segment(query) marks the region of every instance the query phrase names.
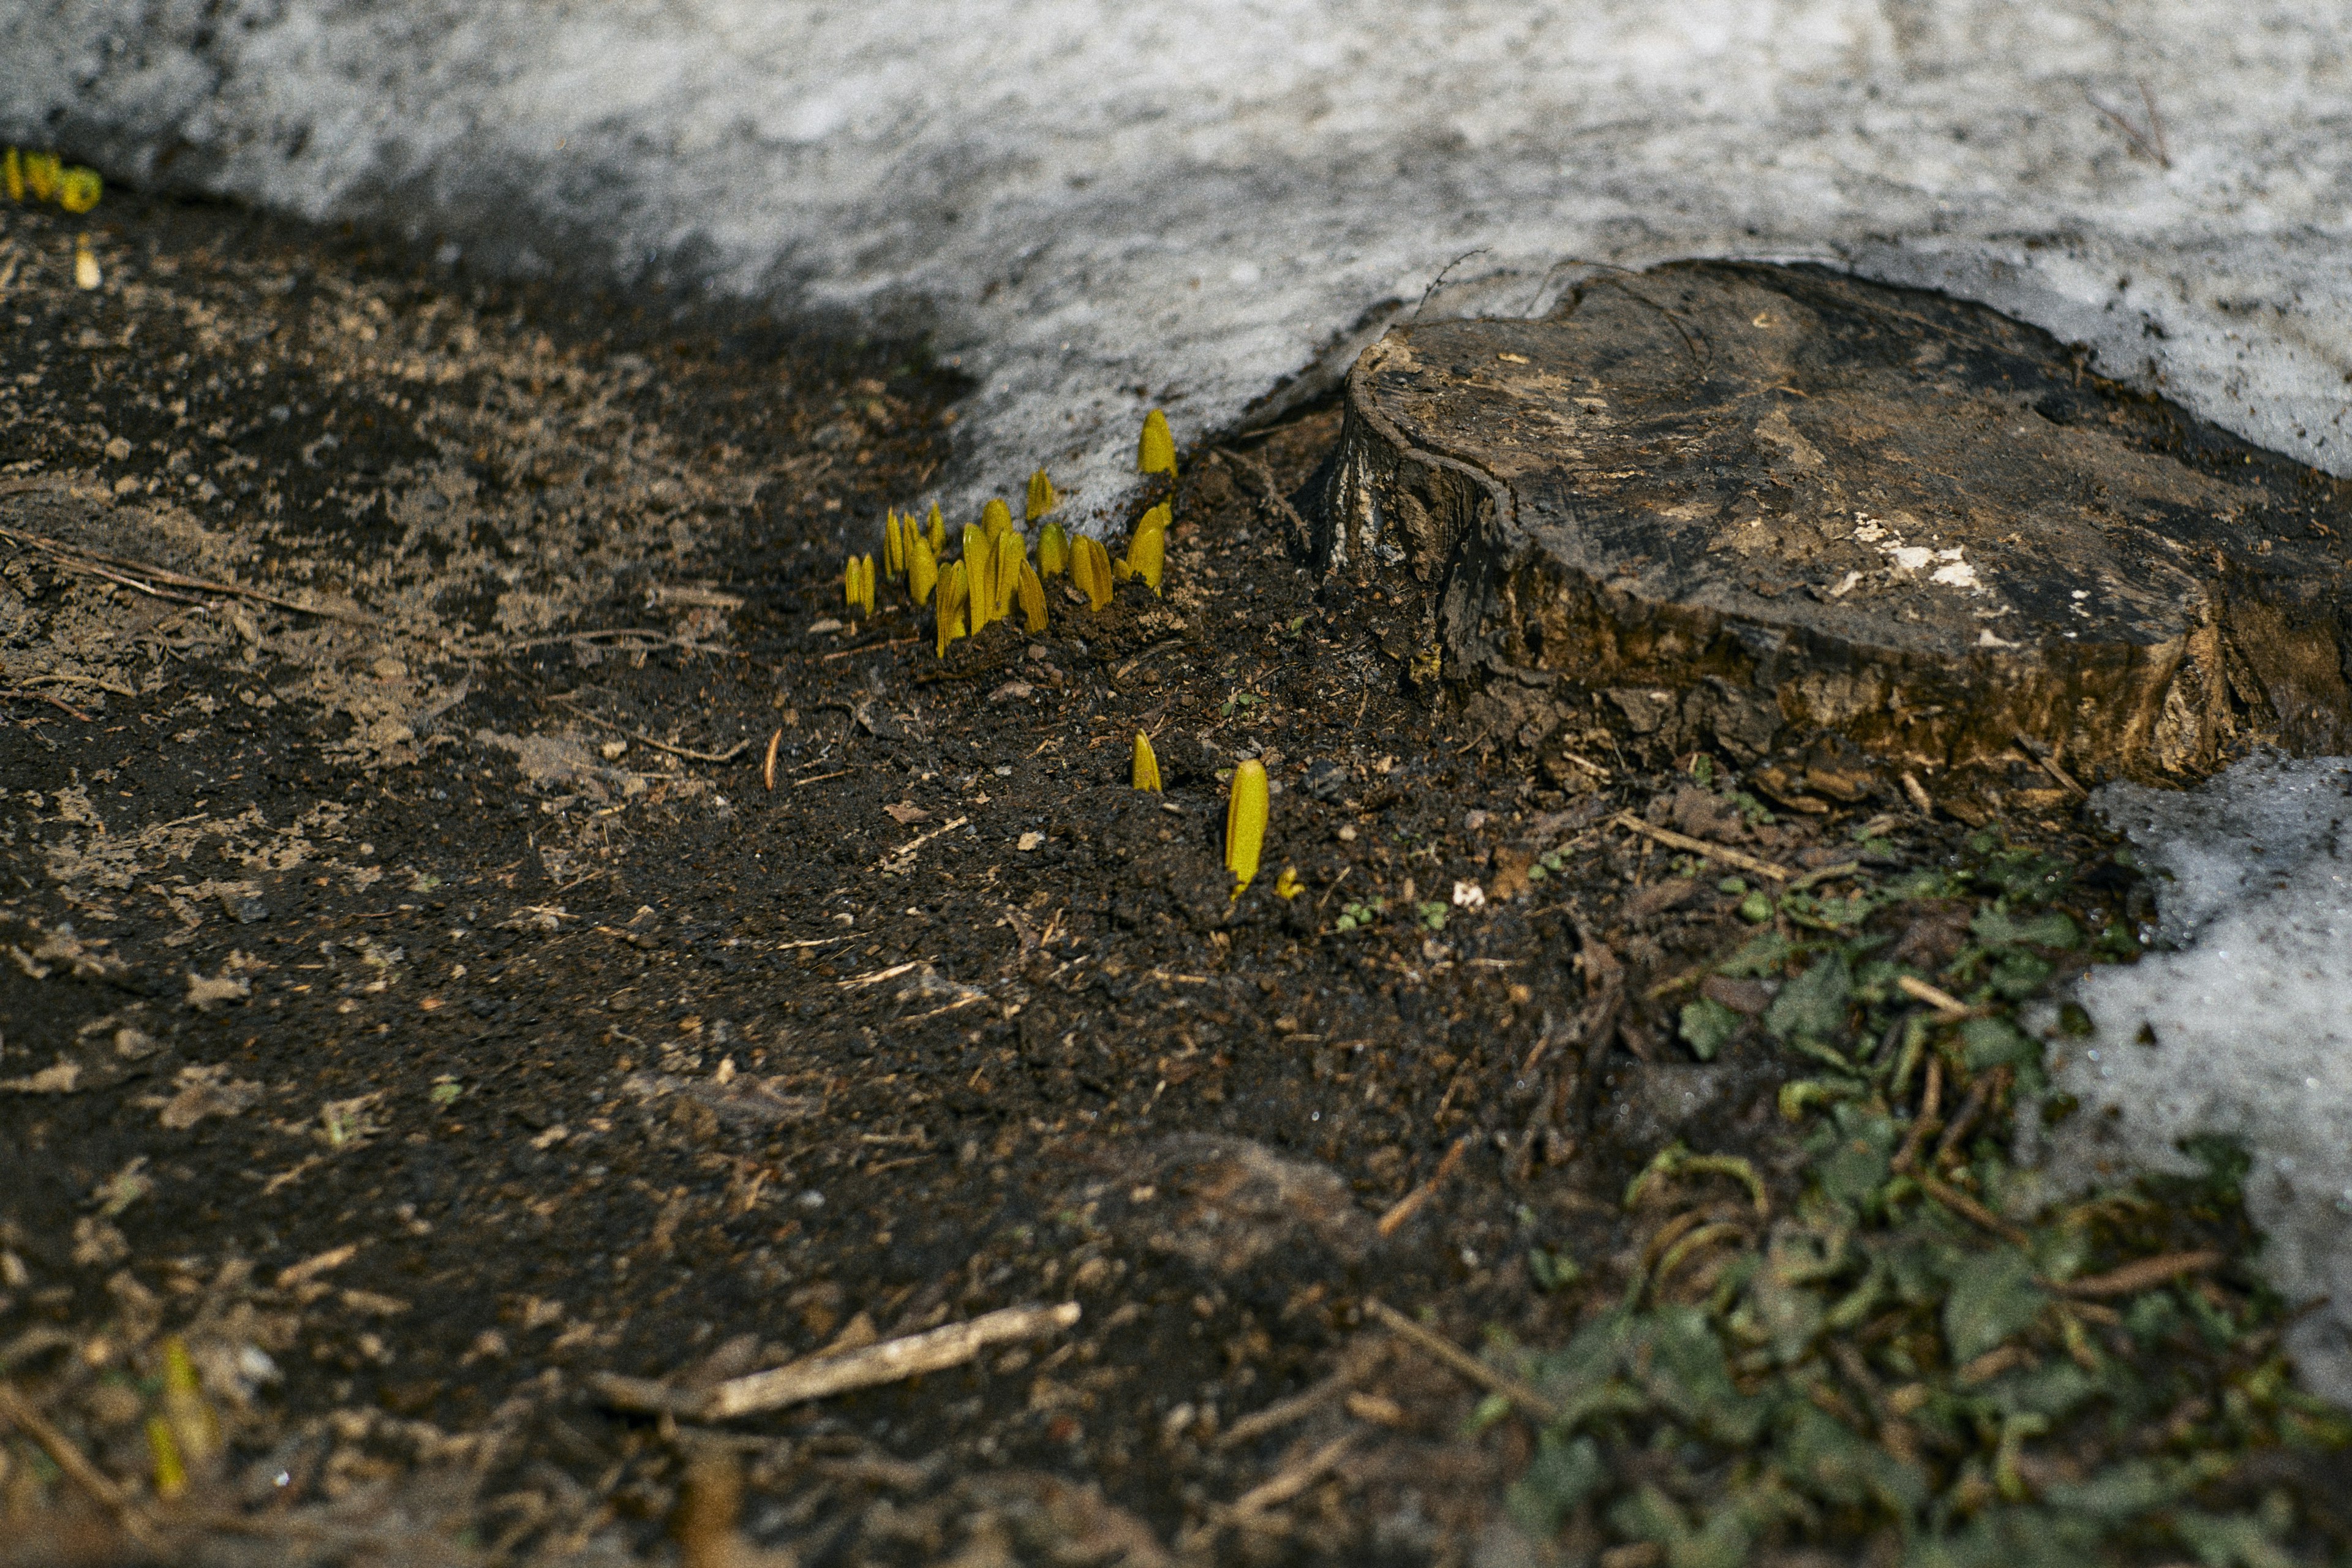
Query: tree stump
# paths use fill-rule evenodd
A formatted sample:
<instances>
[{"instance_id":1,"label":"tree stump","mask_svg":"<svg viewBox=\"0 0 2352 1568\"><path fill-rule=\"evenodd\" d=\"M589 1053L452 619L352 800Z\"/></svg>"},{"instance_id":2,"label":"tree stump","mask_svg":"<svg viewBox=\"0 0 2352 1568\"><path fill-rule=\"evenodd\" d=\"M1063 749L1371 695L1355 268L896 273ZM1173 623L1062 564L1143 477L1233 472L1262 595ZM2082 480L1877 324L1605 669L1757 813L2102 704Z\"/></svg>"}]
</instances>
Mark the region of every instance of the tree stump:
<instances>
[{"instance_id":1,"label":"tree stump","mask_svg":"<svg viewBox=\"0 0 2352 1568\"><path fill-rule=\"evenodd\" d=\"M1307 491L1318 569L1357 584L1403 576L1431 595L1444 674L1486 683L1485 710L1534 744L1576 700L1597 696L1636 731L1750 759L1807 736L1834 735L1889 761L1931 768L1994 762L2023 739L2081 775L2199 773L2252 741L2305 753L2352 751L2352 583L2347 583L2352 485L2249 446L2163 402L2091 375L2049 336L1981 307L1807 268L1706 262L1591 281L1550 319L1459 321L1395 328L1360 356L1347 384L1342 437Z\"/></svg>"}]
</instances>

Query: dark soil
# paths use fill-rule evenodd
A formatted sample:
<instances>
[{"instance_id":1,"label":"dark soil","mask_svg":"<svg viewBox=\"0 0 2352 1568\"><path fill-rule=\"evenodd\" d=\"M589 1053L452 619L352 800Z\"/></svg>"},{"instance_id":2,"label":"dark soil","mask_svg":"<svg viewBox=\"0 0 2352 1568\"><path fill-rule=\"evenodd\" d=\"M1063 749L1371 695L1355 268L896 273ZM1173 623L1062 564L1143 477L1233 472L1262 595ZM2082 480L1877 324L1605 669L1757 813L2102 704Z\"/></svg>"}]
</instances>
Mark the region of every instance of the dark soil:
<instances>
[{"instance_id":1,"label":"dark soil","mask_svg":"<svg viewBox=\"0 0 2352 1568\"><path fill-rule=\"evenodd\" d=\"M1662 1216L1623 1202L1629 1179L1672 1141L1750 1159L1783 1208L1805 1182L1801 1131L1775 1109L1794 1061L1751 1023L1701 1066L1676 1036L1697 995L1751 1016L1776 985L1706 971L1750 933L1746 889L1615 822L1621 810L1794 870L1959 867L1971 829L1827 758L1781 758L1780 811L1722 764L1643 740L1598 700L1529 754L1473 722L1436 676L1430 608L1406 590L1318 597L1285 506L1337 434L1336 408L1185 455L1163 600L1131 583L1098 615L1054 588L1046 634L1000 624L940 658L893 586L870 622L842 608L844 552L877 549L885 506L924 506L962 386L908 350L819 343L707 301L486 284L364 240L113 195L93 224L105 287L74 289L68 223L27 208L0 218L0 1375L125 1494L104 1507L24 1430L0 1442L0 1562L624 1560L682 1552L694 1563L1537 1562L1555 1548L1507 1521L1501 1498L1536 1449L1520 1422L1465 1423L1485 1391L1378 1326L1375 1298L1474 1350L1491 1333L1555 1346L1635 1285ZM1019 1304L1069 1301L1078 1325L946 1372L715 1426L612 1408L601 1374L710 1382ZM2022 756L2007 836L2094 872L2068 898L2086 930L2127 919L2145 892ZM169 1334L184 1336L228 1447L184 1500L157 1503L149 1436ZM1237 899L1221 864L1225 769L1255 754L1276 781L1264 873ZM1923 965L1959 949L1966 907L1897 903L1880 922ZM2147 1247L2245 1240L2226 1203L2135 1232ZM1135 732L1155 737L1167 794L1128 787ZM1780 1551L1845 1541L1833 1521L1783 1530Z\"/></svg>"}]
</instances>

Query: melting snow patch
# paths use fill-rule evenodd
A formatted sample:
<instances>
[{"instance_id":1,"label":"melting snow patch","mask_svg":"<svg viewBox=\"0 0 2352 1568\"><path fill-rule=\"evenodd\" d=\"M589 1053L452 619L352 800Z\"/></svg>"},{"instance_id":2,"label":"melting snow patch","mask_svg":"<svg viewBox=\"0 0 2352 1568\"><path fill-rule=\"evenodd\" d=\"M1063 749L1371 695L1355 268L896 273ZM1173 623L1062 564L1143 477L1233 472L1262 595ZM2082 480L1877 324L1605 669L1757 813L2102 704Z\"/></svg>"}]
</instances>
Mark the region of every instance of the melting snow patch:
<instances>
[{"instance_id":1,"label":"melting snow patch","mask_svg":"<svg viewBox=\"0 0 2352 1568\"><path fill-rule=\"evenodd\" d=\"M2274 1287L2294 1305L2325 1295L2331 1304L2296 1322L2287 1340L2311 1388L2333 1400L2352 1401L2352 759L2283 760L2246 761L2197 793L2165 793L2126 784L2100 790L2095 805L2161 875L2159 946L2135 964L2092 971L2078 993L2095 1026L2091 1037L2053 1047L2053 1085L2081 1103L2054 1140L2049 1168L2063 1184L2085 1184L2131 1167L2193 1171L2180 1142L2201 1134L2239 1141L2254 1160L2243 1185L2250 1215L2268 1237L2260 1259Z\"/></svg>"}]
</instances>

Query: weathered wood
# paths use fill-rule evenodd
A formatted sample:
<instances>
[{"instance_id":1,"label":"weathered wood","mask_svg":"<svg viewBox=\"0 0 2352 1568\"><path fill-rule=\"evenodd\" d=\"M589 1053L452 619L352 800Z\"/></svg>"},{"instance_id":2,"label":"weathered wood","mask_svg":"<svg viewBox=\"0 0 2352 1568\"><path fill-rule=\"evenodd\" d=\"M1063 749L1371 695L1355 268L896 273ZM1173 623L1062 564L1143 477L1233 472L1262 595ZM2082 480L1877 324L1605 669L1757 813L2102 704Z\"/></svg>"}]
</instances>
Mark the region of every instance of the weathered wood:
<instances>
[{"instance_id":1,"label":"weathered wood","mask_svg":"<svg viewBox=\"0 0 2352 1568\"><path fill-rule=\"evenodd\" d=\"M2352 489L2089 374L2048 336L1977 306L1804 268L1698 263L1591 283L1550 320L1455 321L1395 328L1350 373L1340 442L1310 489L1318 567L1342 581L1406 575L1433 597L1447 676L1483 679L1523 742L1546 733L1563 682L1601 695L1632 728L1747 757L1823 731L1903 763L1946 767L2003 757L2023 737L2076 773L2198 772L2252 738L2306 752L2352 750L2352 611L2344 537L2352 531Z\"/></svg>"}]
</instances>

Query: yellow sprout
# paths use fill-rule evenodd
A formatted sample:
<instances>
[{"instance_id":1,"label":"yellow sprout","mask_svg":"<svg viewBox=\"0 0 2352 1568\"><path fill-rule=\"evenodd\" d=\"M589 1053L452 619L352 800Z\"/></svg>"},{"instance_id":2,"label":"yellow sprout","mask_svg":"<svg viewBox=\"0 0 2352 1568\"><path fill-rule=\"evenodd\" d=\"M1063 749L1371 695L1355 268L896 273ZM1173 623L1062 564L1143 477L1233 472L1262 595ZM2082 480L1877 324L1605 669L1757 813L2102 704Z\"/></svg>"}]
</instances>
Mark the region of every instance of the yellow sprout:
<instances>
[{"instance_id":1,"label":"yellow sprout","mask_svg":"<svg viewBox=\"0 0 2352 1568\"><path fill-rule=\"evenodd\" d=\"M1162 785L1155 753L1146 734L1139 731L1135 737L1132 749L1131 772L1132 787L1136 790L1160 793Z\"/></svg>"},{"instance_id":2,"label":"yellow sprout","mask_svg":"<svg viewBox=\"0 0 2352 1568\"><path fill-rule=\"evenodd\" d=\"M102 193L102 181L97 171L83 166L74 166L64 171L58 182L58 203L67 213L78 215L85 213L97 206Z\"/></svg>"},{"instance_id":3,"label":"yellow sprout","mask_svg":"<svg viewBox=\"0 0 2352 1568\"><path fill-rule=\"evenodd\" d=\"M845 559L842 580L845 605L853 610L860 605L862 594L862 574L860 568L860 557L853 552Z\"/></svg>"},{"instance_id":4,"label":"yellow sprout","mask_svg":"<svg viewBox=\"0 0 2352 1568\"><path fill-rule=\"evenodd\" d=\"M1269 793L1266 774L1261 762L1252 759L1240 763L1234 770L1231 785L1225 831L1225 864L1235 879L1234 897L1246 889L1257 873L1267 819Z\"/></svg>"},{"instance_id":5,"label":"yellow sprout","mask_svg":"<svg viewBox=\"0 0 2352 1568\"><path fill-rule=\"evenodd\" d=\"M152 1455L154 1488L157 1497L167 1500L177 1498L186 1490L188 1477L171 1425L161 1415L147 1418L145 1431Z\"/></svg>"},{"instance_id":6,"label":"yellow sprout","mask_svg":"<svg viewBox=\"0 0 2352 1568\"><path fill-rule=\"evenodd\" d=\"M5 174L5 185L9 200L21 203L26 195L22 156L16 148L11 146L6 149L4 159L0 159L0 174Z\"/></svg>"},{"instance_id":7,"label":"yellow sprout","mask_svg":"<svg viewBox=\"0 0 2352 1568\"><path fill-rule=\"evenodd\" d=\"M1098 612L1108 606L1112 598L1113 585L1110 564L1107 552L1099 541L1082 534L1075 541L1071 570L1072 579L1087 596L1090 608Z\"/></svg>"},{"instance_id":8,"label":"yellow sprout","mask_svg":"<svg viewBox=\"0 0 2352 1568\"><path fill-rule=\"evenodd\" d=\"M1171 433L1163 413L1155 409L1147 414L1140 435L1139 448L1139 471L1145 474L1166 473L1173 479L1177 472L1175 450Z\"/></svg>"},{"instance_id":9,"label":"yellow sprout","mask_svg":"<svg viewBox=\"0 0 2352 1568\"><path fill-rule=\"evenodd\" d=\"M982 529L992 541L1013 528L1012 520L1008 505L999 498L990 498L983 509Z\"/></svg>"},{"instance_id":10,"label":"yellow sprout","mask_svg":"<svg viewBox=\"0 0 2352 1568\"><path fill-rule=\"evenodd\" d=\"M224 1450L217 1415L203 1393L198 1373L183 1338L173 1334L163 1342L164 1357L163 1399L163 1410L180 1453L188 1467L201 1470L209 1468Z\"/></svg>"},{"instance_id":11,"label":"yellow sprout","mask_svg":"<svg viewBox=\"0 0 2352 1568\"><path fill-rule=\"evenodd\" d=\"M1046 603L1042 582L1032 566L1024 560L1019 566L1017 595L1024 616L1026 631L1033 636L1042 634L1046 628Z\"/></svg>"},{"instance_id":12,"label":"yellow sprout","mask_svg":"<svg viewBox=\"0 0 2352 1568\"><path fill-rule=\"evenodd\" d=\"M75 251L75 281L78 289L87 291L98 289L102 284L102 274L88 236L84 235L77 237Z\"/></svg>"},{"instance_id":13,"label":"yellow sprout","mask_svg":"<svg viewBox=\"0 0 2352 1568\"><path fill-rule=\"evenodd\" d=\"M1025 521L1034 523L1059 504L1059 498L1045 470L1040 468L1028 479L1025 511Z\"/></svg>"},{"instance_id":14,"label":"yellow sprout","mask_svg":"<svg viewBox=\"0 0 2352 1568\"><path fill-rule=\"evenodd\" d=\"M944 553L947 542L947 532L940 507L934 502L929 510L926 530L935 559Z\"/></svg>"},{"instance_id":15,"label":"yellow sprout","mask_svg":"<svg viewBox=\"0 0 2352 1568\"><path fill-rule=\"evenodd\" d=\"M1069 537L1058 523L1049 521L1044 526L1039 535L1037 560L1041 576L1048 578L1066 573L1070 569L1071 552Z\"/></svg>"},{"instance_id":16,"label":"yellow sprout","mask_svg":"<svg viewBox=\"0 0 2352 1568\"><path fill-rule=\"evenodd\" d=\"M1138 523L1131 535L1121 575L1139 577L1158 595L1160 590L1164 563L1165 531L1170 517L1170 508L1163 504L1150 509Z\"/></svg>"},{"instance_id":17,"label":"yellow sprout","mask_svg":"<svg viewBox=\"0 0 2352 1568\"><path fill-rule=\"evenodd\" d=\"M1295 899L1305 891L1305 886L1298 877L1295 865L1286 867L1277 879L1274 891L1286 900Z\"/></svg>"},{"instance_id":18,"label":"yellow sprout","mask_svg":"<svg viewBox=\"0 0 2352 1568\"><path fill-rule=\"evenodd\" d=\"M935 605L938 655L943 658L950 642L965 635L963 612L969 595L969 578L965 563L958 560L940 579Z\"/></svg>"},{"instance_id":19,"label":"yellow sprout","mask_svg":"<svg viewBox=\"0 0 2352 1568\"><path fill-rule=\"evenodd\" d=\"M1011 531L1008 521L1008 531L995 536L991 582L997 595L990 617L992 621L1007 618L1017 597L1021 574L1027 566L1025 545L1020 533Z\"/></svg>"},{"instance_id":20,"label":"yellow sprout","mask_svg":"<svg viewBox=\"0 0 2352 1568\"><path fill-rule=\"evenodd\" d=\"M56 195L62 173L61 162L55 154L31 153L24 157L24 175L26 186L33 200L46 203Z\"/></svg>"},{"instance_id":21,"label":"yellow sprout","mask_svg":"<svg viewBox=\"0 0 2352 1568\"><path fill-rule=\"evenodd\" d=\"M886 578L895 581L903 577L906 570L904 539L898 516L892 509L887 512L884 529L883 571Z\"/></svg>"},{"instance_id":22,"label":"yellow sprout","mask_svg":"<svg viewBox=\"0 0 2352 1568\"><path fill-rule=\"evenodd\" d=\"M970 630L975 636L996 617L997 595L994 579L995 552L992 542L980 527L966 527L962 538L962 563L965 567L970 598Z\"/></svg>"},{"instance_id":23,"label":"yellow sprout","mask_svg":"<svg viewBox=\"0 0 2352 1568\"><path fill-rule=\"evenodd\" d=\"M908 519L906 525L907 538L907 580L911 603L919 608L929 601L940 576L930 543L914 527L913 521Z\"/></svg>"}]
</instances>

